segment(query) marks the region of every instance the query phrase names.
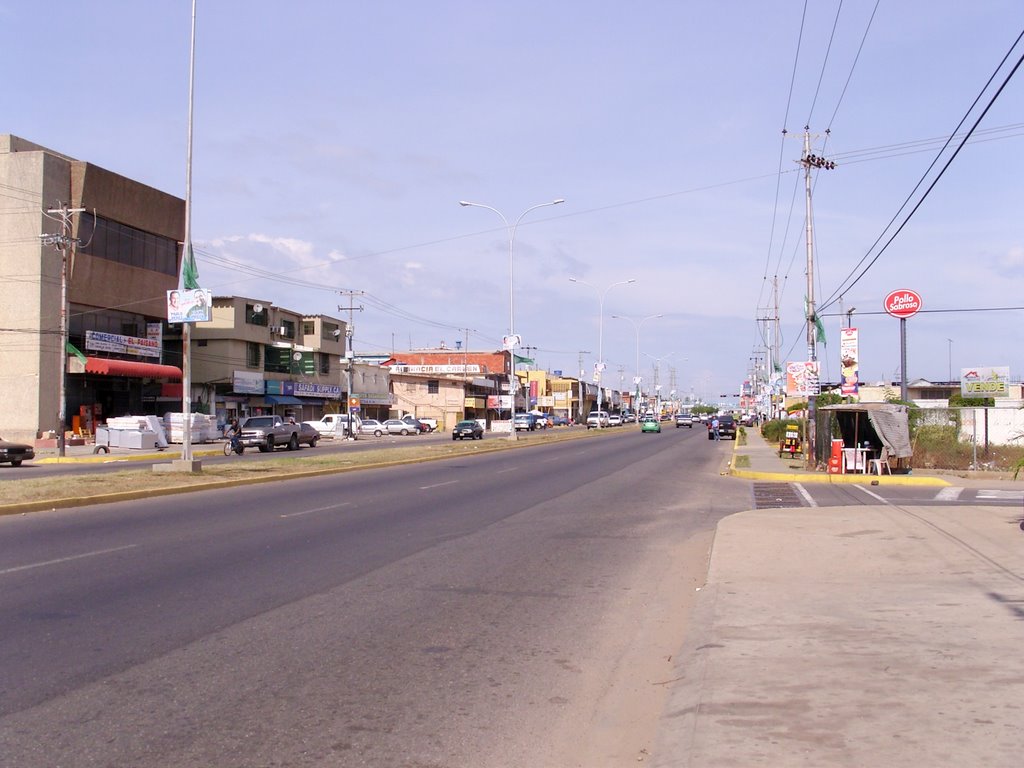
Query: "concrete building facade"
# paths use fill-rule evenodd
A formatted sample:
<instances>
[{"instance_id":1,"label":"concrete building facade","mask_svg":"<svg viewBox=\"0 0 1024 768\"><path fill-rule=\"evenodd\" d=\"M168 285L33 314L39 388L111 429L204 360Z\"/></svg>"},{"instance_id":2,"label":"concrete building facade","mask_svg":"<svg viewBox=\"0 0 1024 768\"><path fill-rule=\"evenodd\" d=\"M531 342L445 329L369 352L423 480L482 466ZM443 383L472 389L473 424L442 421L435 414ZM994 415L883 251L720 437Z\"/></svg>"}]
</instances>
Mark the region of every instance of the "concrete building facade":
<instances>
[{"instance_id":1,"label":"concrete building facade","mask_svg":"<svg viewBox=\"0 0 1024 768\"><path fill-rule=\"evenodd\" d=\"M167 384L181 378L180 370L163 363L167 291L176 287L184 232L184 200L84 161L80 161L12 135L0 135L0 311L0 369L5 395L0 402L0 434L9 439L31 441L59 434L62 357L66 367L66 428L87 431L95 419L132 412L157 412L156 402ZM64 329L69 343L79 354L65 357Z\"/></svg>"}]
</instances>

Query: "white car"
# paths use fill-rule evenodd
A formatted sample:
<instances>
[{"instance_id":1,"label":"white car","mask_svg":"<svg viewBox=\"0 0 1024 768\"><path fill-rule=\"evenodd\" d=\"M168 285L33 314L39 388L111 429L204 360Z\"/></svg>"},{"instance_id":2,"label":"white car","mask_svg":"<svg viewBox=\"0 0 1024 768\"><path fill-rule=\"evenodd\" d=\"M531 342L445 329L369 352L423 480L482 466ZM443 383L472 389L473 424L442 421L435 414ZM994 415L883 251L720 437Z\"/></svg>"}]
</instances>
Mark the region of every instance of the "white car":
<instances>
[{"instance_id":1,"label":"white car","mask_svg":"<svg viewBox=\"0 0 1024 768\"><path fill-rule=\"evenodd\" d=\"M592 411L587 417L587 426L588 430L592 428L605 427L609 427L609 414L605 411Z\"/></svg>"},{"instance_id":2,"label":"white car","mask_svg":"<svg viewBox=\"0 0 1024 768\"><path fill-rule=\"evenodd\" d=\"M608 418L608 422L609 426L621 426L623 423L622 416L619 414L610 414Z\"/></svg>"},{"instance_id":3,"label":"white car","mask_svg":"<svg viewBox=\"0 0 1024 768\"><path fill-rule=\"evenodd\" d=\"M380 437L388 430L379 420L371 419L363 419L359 427L359 434L368 434Z\"/></svg>"}]
</instances>

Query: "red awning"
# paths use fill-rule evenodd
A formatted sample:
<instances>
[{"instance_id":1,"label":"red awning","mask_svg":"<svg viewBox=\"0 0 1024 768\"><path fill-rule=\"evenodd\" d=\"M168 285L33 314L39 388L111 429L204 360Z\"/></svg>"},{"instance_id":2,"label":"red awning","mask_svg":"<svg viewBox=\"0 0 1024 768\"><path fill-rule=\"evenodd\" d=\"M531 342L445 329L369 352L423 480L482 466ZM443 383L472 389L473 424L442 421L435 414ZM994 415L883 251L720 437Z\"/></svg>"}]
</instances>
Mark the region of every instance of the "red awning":
<instances>
[{"instance_id":1,"label":"red awning","mask_svg":"<svg viewBox=\"0 0 1024 768\"><path fill-rule=\"evenodd\" d=\"M140 378L175 379L181 380L183 372L175 366L115 359L87 357L85 365L85 373Z\"/></svg>"}]
</instances>

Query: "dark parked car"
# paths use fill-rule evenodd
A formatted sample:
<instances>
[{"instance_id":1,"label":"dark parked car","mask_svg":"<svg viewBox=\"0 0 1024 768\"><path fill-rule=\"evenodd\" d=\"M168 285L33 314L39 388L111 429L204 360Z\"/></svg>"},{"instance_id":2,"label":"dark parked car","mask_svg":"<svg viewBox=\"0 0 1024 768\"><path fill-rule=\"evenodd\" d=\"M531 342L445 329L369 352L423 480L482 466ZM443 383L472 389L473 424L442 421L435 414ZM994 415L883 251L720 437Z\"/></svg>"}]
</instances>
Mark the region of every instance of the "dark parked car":
<instances>
[{"instance_id":1,"label":"dark parked car","mask_svg":"<svg viewBox=\"0 0 1024 768\"><path fill-rule=\"evenodd\" d=\"M477 421L471 420L464 420L457 423L453 429L452 437L453 441L457 439L461 440L466 438L475 439L483 439L484 432L483 428Z\"/></svg>"},{"instance_id":2,"label":"dark parked car","mask_svg":"<svg viewBox=\"0 0 1024 768\"><path fill-rule=\"evenodd\" d=\"M31 445L6 441L0 438L0 463L10 463L13 467L17 467L21 465L23 461L34 459L34 449Z\"/></svg>"},{"instance_id":3,"label":"dark parked car","mask_svg":"<svg viewBox=\"0 0 1024 768\"><path fill-rule=\"evenodd\" d=\"M737 440L737 426L734 417L730 414L714 416L708 423L708 440L714 440L713 427L713 419L717 419L719 424L719 434L721 439L728 439Z\"/></svg>"}]
</instances>

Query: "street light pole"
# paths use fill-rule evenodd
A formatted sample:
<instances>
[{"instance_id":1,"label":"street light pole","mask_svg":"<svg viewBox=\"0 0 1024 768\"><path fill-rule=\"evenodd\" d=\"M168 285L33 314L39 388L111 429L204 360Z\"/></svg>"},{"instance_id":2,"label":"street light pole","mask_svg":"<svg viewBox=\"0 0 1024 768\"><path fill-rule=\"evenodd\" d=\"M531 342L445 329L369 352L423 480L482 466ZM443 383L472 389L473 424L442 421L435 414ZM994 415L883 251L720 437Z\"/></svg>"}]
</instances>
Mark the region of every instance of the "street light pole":
<instances>
[{"instance_id":1,"label":"street light pole","mask_svg":"<svg viewBox=\"0 0 1024 768\"><path fill-rule=\"evenodd\" d=\"M641 379L639 366L640 346L640 330L645 322L651 319L662 318L664 314L655 314L644 317L638 322L632 318L626 316L612 315L612 319L620 319L627 320L633 325L636 339L635 352L635 371L636 401L634 404L634 410L638 410L638 406L640 398L640 385Z\"/></svg>"},{"instance_id":2,"label":"street light pole","mask_svg":"<svg viewBox=\"0 0 1024 768\"><path fill-rule=\"evenodd\" d=\"M516 340L514 326L514 243L516 229L521 221L527 214L536 209L563 203L564 199L560 198L552 201L538 204L527 209L511 224L502 212L489 205L467 201L458 201L462 207L478 207L490 210L497 214L503 221L508 232L509 248L509 261L510 265L509 280L510 314L508 344L510 359L509 392L511 397L510 414L510 440L515 441L517 437L514 423L515 403L517 384L515 352Z\"/></svg>"},{"instance_id":3,"label":"street light pole","mask_svg":"<svg viewBox=\"0 0 1024 768\"><path fill-rule=\"evenodd\" d=\"M598 393L597 410L601 412L603 402L602 375L605 364L603 358L603 308L605 299L608 293L615 286L635 283L636 279L632 278L627 280L615 282L610 285L602 292L595 286L585 281L570 276L569 280L572 282L586 285L594 289L599 294L599 347L597 369L597 379ZM600 418L598 418L598 428L602 427Z\"/></svg>"}]
</instances>

